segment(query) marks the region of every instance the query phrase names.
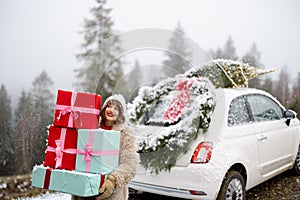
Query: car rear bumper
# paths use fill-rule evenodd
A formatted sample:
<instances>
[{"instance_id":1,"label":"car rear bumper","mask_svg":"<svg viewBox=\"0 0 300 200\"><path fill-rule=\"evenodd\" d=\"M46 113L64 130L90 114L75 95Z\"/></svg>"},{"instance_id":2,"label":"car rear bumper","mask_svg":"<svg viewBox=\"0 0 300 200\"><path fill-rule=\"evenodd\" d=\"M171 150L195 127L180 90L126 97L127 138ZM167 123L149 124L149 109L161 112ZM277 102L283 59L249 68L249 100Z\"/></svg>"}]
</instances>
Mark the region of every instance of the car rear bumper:
<instances>
[{"instance_id":1,"label":"car rear bumper","mask_svg":"<svg viewBox=\"0 0 300 200\"><path fill-rule=\"evenodd\" d=\"M129 184L129 187L133 189L138 191L142 191L152 193L169 196L177 197L182 198L189 199L194 198L192 199L208 199L206 193L202 191L198 191L198 197L195 198L195 195L192 195L190 191L189 190L177 188L167 187L156 185L138 182L137 182L134 181Z\"/></svg>"},{"instance_id":2,"label":"car rear bumper","mask_svg":"<svg viewBox=\"0 0 300 200\"><path fill-rule=\"evenodd\" d=\"M191 164L186 167L180 167L176 166L171 169L171 172L161 172L157 175L149 172L139 172L134 179L129 185L129 187L135 190L140 191L163 195L176 197L188 199L207 199L211 200L215 199L218 193L219 188L223 178L217 178L216 170L213 170L213 166L202 166ZM211 175L214 174L214 176Z\"/></svg>"}]
</instances>

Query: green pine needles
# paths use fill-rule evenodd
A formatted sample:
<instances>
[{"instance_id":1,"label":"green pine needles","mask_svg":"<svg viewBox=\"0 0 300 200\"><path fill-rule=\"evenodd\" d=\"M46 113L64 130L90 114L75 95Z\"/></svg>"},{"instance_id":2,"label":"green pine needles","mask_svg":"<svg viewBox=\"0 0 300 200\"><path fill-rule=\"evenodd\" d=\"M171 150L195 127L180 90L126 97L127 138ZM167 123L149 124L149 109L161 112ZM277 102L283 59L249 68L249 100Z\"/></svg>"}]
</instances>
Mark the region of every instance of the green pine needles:
<instances>
[{"instance_id":1,"label":"green pine needles","mask_svg":"<svg viewBox=\"0 0 300 200\"><path fill-rule=\"evenodd\" d=\"M215 105L214 88L223 88L248 87L248 81L253 78L269 72L273 72L275 70L262 70L241 62L228 60L224 60L218 59L206 64L203 68L197 69L192 69L183 74L161 81L152 87L145 87L141 88L138 95L131 104L128 105L128 110L130 114L129 118L131 122L142 125L148 125L150 130L152 126L160 126L159 131L142 135L138 141L138 150L140 154L141 165L152 172L157 174L162 171L169 171L175 164L179 156L187 152L190 145L197 137L198 135L207 133ZM165 103L161 107L157 106L161 102ZM174 120L165 116L175 116ZM188 104L181 103L184 101L188 102ZM151 118L151 113L156 116ZM156 117L159 113L159 118Z\"/></svg>"}]
</instances>

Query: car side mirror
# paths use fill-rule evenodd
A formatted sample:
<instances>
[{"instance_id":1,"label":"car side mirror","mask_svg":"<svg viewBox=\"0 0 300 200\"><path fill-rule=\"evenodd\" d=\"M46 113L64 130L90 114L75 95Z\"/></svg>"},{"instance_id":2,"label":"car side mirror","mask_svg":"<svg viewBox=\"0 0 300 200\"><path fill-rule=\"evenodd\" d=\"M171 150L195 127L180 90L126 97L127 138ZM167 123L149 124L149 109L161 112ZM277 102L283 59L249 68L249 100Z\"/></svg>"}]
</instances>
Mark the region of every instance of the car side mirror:
<instances>
[{"instance_id":1,"label":"car side mirror","mask_svg":"<svg viewBox=\"0 0 300 200\"><path fill-rule=\"evenodd\" d=\"M291 119L294 119L296 117L296 113L294 111L287 109L289 110L284 111L284 118L288 119L286 121L287 126L291 125L290 124Z\"/></svg>"}]
</instances>

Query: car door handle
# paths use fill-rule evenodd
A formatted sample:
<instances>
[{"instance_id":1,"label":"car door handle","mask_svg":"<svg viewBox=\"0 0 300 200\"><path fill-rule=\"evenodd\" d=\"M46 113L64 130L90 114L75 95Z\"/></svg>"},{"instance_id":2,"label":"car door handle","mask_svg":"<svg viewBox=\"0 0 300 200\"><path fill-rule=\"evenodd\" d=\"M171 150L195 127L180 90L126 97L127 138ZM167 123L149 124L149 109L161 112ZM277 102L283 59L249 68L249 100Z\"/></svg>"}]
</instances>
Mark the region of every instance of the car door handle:
<instances>
[{"instance_id":1,"label":"car door handle","mask_svg":"<svg viewBox=\"0 0 300 200\"><path fill-rule=\"evenodd\" d=\"M259 135L261 136L258 136L258 141L262 141L267 139L268 137L263 135Z\"/></svg>"}]
</instances>

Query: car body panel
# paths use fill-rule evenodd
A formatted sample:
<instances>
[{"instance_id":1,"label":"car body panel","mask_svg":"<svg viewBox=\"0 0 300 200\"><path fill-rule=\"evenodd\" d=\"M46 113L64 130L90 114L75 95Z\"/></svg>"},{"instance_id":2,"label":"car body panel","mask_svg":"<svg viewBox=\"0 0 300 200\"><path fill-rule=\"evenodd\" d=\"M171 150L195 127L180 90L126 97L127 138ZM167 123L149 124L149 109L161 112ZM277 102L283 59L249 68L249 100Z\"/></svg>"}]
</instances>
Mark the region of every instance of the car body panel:
<instances>
[{"instance_id":1,"label":"car body panel","mask_svg":"<svg viewBox=\"0 0 300 200\"><path fill-rule=\"evenodd\" d=\"M233 99L239 96L251 94L257 94L264 95L270 98L280 106L284 111L285 109L276 99L266 92L254 89L216 89L215 94L216 105L214 110L209 128L206 133L199 133L197 138L192 143L188 152L180 156L177 161L175 166L169 171L164 171L156 174L146 170L140 166L137 174L130 186L133 189L165 195L193 199L216 199L223 180L229 169L236 165L242 166L245 170L246 182L246 189L249 189L282 172L293 167L300 139L300 127L298 118L292 119L289 127L286 123L287 119L283 118L278 120L261 122L251 122L244 125L228 126L228 112L230 108L230 104ZM213 143L213 149L210 161L204 164L197 164L191 163L191 158L196 147L201 141L208 141ZM147 129L155 131L160 129L156 127L144 126L139 126L136 132L143 132ZM197 191L207 195L191 195L189 191Z\"/></svg>"},{"instance_id":2,"label":"car body panel","mask_svg":"<svg viewBox=\"0 0 300 200\"><path fill-rule=\"evenodd\" d=\"M264 177L272 176L278 170L283 167L291 166L293 162L292 154L294 145L290 145L295 141L295 136L294 131L291 131L292 127L287 128L285 121L285 119L282 119L278 121L259 122L257 126L255 127L256 131L256 135L258 143L259 163L259 167L261 171L261 175ZM284 137L282 136L284 133Z\"/></svg>"}]
</instances>

